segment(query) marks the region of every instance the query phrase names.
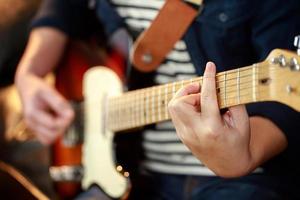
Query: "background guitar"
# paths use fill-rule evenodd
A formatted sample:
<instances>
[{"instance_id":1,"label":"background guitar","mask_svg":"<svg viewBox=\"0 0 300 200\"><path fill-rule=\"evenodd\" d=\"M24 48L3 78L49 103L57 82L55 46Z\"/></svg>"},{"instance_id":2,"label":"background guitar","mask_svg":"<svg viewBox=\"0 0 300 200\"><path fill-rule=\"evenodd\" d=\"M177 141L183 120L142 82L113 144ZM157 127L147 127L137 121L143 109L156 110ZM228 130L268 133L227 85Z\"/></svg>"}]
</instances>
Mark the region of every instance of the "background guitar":
<instances>
[{"instance_id":1,"label":"background guitar","mask_svg":"<svg viewBox=\"0 0 300 200\"><path fill-rule=\"evenodd\" d=\"M83 141L83 102L82 87L83 75L91 66L100 65L105 65L109 67L117 73L120 79L124 79L124 60L120 53L111 49L105 49L99 46L92 38L90 41L70 41L66 49L62 60L54 73L47 76L49 84L53 84L64 97L69 100L76 112L76 117L73 123L66 133L53 144L50 149L50 174L54 184L55 189L60 199L71 199L81 191L81 149ZM0 103L3 109L3 123L5 140L11 142L16 141L23 142L35 139L33 134L27 128L22 118L22 113L20 100L15 87L13 85L0 90Z\"/></svg>"},{"instance_id":2,"label":"background guitar","mask_svg":"<svg viewBox=\"0 0 300 200\"><path fill-rule=\"evenodd\" d=\"M68 198L72 197L79 192L81 187L80 183L81 179L81 158L82 156L81 149L83 141L83 105L82 82L84 73L91 67L97 65L104 65L110 68L122 79L124 79L124 61L121 55L116 50L108 50L105 48L101 47L92 39L89 41L71 41L60 64L55 72L55 86L62 95L71 102L75 111L75 119L71 126L65 134L54 143L52 150L52 165L50 168L50 172L53 179L57 182L55 185L57 192L64 198Z\"/></svg>"}]
</instances>

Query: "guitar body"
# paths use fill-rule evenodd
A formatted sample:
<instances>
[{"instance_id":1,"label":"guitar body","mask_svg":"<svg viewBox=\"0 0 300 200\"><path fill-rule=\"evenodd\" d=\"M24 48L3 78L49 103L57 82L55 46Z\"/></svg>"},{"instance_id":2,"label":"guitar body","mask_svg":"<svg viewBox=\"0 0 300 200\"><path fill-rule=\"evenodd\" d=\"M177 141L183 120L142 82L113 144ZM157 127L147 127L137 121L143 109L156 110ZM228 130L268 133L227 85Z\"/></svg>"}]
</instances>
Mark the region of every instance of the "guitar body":
<instances>
[{"instance_id":1,"label":"guitar body","mask_svg":"<svg viewBox=\"0 0 300 200\"><path fill-rule=\"evenodd\" d=\"M58 68L56 69L55 78L55 85L57 89L72 105L75 112L75 119L73 123L66 133L54 143L52 150L52 165L50 169L51 175L55 182L55 187L57 192L61 198L66 199L72 198L81 191L81 187L82 169L81 165L82 157L82 146L84 134L83 121L83 96L82 89L84 73L91 67L97 65L104 65L112 69L121 78L123 78L124 70L123 57L118 52L114 51L107 52L107 50L99 46L95 41L91 40L92 41L71 41L67 48Z\"/></svg>"},{"instance_id":2,"label":"guitar body","mask_svg":"<svg viewBox=\"0 0 300 200\"><path fill-rule=\"evenodd\" d=\"M75 103L79 103L83 101L82 88L83 73L91 66L88 59L87 54L84 50L86 45L82 42L73 42L68 46L63 59L56 71L55 76L55 85L58 91L68 100ZM64 198L71 198L77 194L80 190L81 186L79 181L74 177L68 178L67 181L64 177L73 175L65 175L59 170L66 167L73 168L78 168L81 164L81 160L82 152L81 154L82 143L79 139L75 139L69 140L67 135L70 134L68 129L68 131L54 143L52 150L52 165L49 172L52 172L54 168L57 172L55 176L58 177L55 181L55 188L60 197ZM74 134L83 134L78 132Z\"/></svg>"},{"instance_id":3,"label":"guitar body","mask_svg":"<svg viewBox=\"0 0 300 200\"><path fill-rule=\"evenodd\" d=\"M113 146L114 133L105 127L105 123L107 110L107 100L111 97L119 95L122 93L122 83L118 76L110 69L103 67L94 67L87 71L84 77L84 94L85 100L84 104L85 114L85 132L83 152L83 160L84 174L82 183L83 189L88 189L91 185L96 184L109 196L113 198L125 198L127 194L129 194L130 185L127 177L120 173L121 167L116 167Z\"/></svg>"}]
</instances>

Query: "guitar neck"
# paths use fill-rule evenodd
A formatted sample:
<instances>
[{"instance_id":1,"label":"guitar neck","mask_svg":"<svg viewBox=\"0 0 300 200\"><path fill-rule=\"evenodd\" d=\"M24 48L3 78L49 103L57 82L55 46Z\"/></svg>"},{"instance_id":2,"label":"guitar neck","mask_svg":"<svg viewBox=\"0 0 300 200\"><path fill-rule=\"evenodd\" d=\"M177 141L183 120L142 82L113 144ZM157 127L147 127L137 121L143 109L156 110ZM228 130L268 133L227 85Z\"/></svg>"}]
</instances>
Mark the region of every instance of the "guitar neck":
<instances>
[{"instance_id":1,"label":"guitar neck","mask_svg":"<svg viewBox=\"0 0 300 200\"><path fill-rule=\"evenodd\" d=\"M133 91L127 92L117 97L113 97L108 100L108 109L107 124L108 128L114 131L121 131L168 120L170 119L167 106L169 102L180 88L191 83L198 83L202 86L203 77L198 77L189 80L185 80ZM270 98L269 87L271 82L268 76L270 70L261 63L246 67L236 69L219 73L216 76L217 95L220 109L236 105L268 100Z\"/></svg>"}]
</instances>

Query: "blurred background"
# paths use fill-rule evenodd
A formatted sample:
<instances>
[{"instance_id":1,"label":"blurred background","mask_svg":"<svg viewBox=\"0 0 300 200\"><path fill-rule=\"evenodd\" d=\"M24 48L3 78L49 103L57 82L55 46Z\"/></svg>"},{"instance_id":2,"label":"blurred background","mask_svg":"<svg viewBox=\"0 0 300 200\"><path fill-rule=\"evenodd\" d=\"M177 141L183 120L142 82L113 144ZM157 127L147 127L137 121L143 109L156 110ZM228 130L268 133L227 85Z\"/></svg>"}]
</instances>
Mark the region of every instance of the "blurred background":
<instances>
[{"instance_id":1,"label":"blurred background","mask_svg":"<svg viewBox=\"0 0 300 200\"><path fill-rule=\"evenodd\" d=\"M15 89L13 85L14 75L16 68L26 45L29 32L29 25L31 20L35 14L40 4L41 0L0 0L0 55L0 192L0 199L11 197L21 199L34 199L32 192L36 193L34 186L38 186L36 189L45 194L50 198L54 198L55 194L52 185L48 171L48 167L50 162L49 148L42 145L35 140L29 140L30 134L24 132L21 118L21 105Z\"/></svg>"}]
</instances>

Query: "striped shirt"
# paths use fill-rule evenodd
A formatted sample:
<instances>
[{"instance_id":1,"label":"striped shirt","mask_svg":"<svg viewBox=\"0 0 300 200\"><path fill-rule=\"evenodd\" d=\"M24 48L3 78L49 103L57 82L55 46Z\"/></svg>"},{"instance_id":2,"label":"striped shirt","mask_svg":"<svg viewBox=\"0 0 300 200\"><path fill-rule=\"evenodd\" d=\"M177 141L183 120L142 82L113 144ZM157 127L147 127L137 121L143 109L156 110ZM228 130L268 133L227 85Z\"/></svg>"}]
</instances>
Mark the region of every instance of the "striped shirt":
<instances>
[{"instance_id":1,"label":"striped shirt","mask_svg":"<svg viewBox=\"0 0 300 200\"><path fill-rule=\"evenodd\" d=\"M144 164L145 167L153 171L168 173L179 174L202 175L214 175L214 173L204 166L198 159L193 156L189 150L179 139L176 134L173 124L170 121L157 124L153 129L145 130L143 146L145 151L146 160ZM124 20L130 31L134 31L140 33L150 25L152 21L158 13L159 9L163 6L165 0L111 0L117 11ZM186 45L184 41L178 41L171 52L167 56L165 60L157 70L156 72L155 81L156 84L162 84L191 78L196 75L194 66L186 49Z\"/></svg>"}]
</instances>

